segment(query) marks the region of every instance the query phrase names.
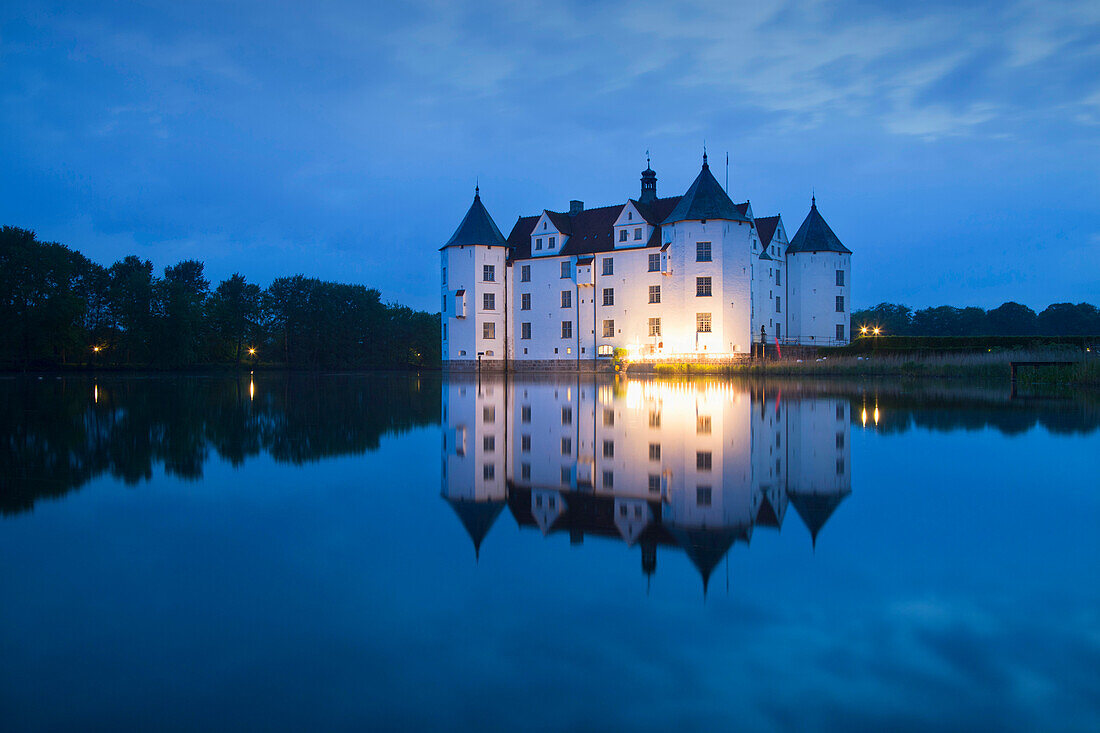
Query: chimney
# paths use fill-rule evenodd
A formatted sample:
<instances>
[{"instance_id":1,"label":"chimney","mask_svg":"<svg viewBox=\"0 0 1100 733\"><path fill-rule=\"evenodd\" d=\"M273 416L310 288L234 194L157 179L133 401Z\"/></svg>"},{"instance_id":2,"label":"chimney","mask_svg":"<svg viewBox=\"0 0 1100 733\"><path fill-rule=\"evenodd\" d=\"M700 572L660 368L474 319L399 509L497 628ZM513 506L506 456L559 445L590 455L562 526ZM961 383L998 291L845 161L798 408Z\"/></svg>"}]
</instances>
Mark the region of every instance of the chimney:
<instances>
[{"instance_id":1,"label":"chimney","mask_svg":"<svg viewBox=\"0 0 1100 733\"><path fill-rule=\"evenodd\" d=\"M583 201L575 200L571 200L570 203L569 215L574 216L578 214L584 210L584 205Z\"/></svg>"}]
</instances>

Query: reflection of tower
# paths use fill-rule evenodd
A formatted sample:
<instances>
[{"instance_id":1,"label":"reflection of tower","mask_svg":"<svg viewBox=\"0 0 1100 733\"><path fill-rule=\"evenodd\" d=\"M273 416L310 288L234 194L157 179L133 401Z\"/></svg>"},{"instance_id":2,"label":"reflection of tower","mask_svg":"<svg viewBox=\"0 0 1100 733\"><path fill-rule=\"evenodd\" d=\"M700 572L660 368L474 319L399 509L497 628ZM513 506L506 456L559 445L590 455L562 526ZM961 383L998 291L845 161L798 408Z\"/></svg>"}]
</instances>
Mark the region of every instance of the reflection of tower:
<instances>
[{"instance_id":1,"label":"reflection of tower","mask_svg":"<svg viewBox=\"0 0 1100 733\"><path fill-rule=\"evenodd\" d=\"M764 389L757 394L752 413L752 448L753 480L761 495L760 503L755 525L779 529L784 518L788 502L785 488L787 471L787 409L781 390L773 392Z\"/></svg>"},{"instance_id":2,"label":"reflection of tower","mask_svg":"<svg viewBox=\"0 0 1100 733\"><path fill-rule=\"evenodd\" d=\"M443 453L442 478L442 495L451 505L471 537L477 556L482 542L505 505L507 464L506 385L500 381L482 383L471 381L452 380L444 387L442 395Z\"/></svg>"},{"instance_id":3,"label":"reflection of tower","mask_svg":"<svg viewBox=\"0 0 1100 733\"><path fill-rule=\"evenodd\" d=\"M788 423L790 442L790 463L787 486L789 500L809 530L814 547L821 529L840 503L851 493L850 460L850 405L846 399L803 399L789 405Z\"/></svg>"}]
</instances>

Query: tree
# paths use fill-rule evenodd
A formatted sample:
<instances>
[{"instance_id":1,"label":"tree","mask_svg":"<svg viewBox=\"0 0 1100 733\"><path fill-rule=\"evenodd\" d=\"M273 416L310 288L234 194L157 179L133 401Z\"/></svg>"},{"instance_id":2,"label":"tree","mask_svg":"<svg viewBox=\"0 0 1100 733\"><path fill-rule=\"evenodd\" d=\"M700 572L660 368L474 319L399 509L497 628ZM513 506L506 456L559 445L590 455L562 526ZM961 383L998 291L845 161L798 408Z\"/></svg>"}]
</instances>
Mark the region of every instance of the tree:
<instances>
[{"instance_id":1,"label":"tree","mask_svg":"<svg viewBox=\"0 0 1100 733\"><path fill-rule=\"evenodd\" d=\"M108 268L108 295L110 311L120 332L119 349L126 363L147 363L149 353L149 342L152 334L153 268L152 262L130 255Z\"/></svg>"},{"instance_id":2,"label":"tree","mask_svg":"<svg viewBox=\"0 0 1100 733\"><path fill-rule=\"evenodd\" d=\"M1028 307L1012 301L1004 303L998 307L989 311L986 315L987 330L990 335L1015 336L1036 334L1037 320L1035 311Z\"/></svg>"},{"instance_id":3,"label":"tree","mask_svg":"<svg viewBox=\"0 0 1100 733\"><path fill-rule=\"evenodd\" d=\"M157 283L154 289L155 296L156 330L154 341L157 345L157 359L176 366L195 364L201 351L201 343L205 335L205 306L209 291L209 282L203 275L204 263L194 260L187 260L165 268L165 278Z\"/></svg>"},{"instance_id":4,"label":"tree","mask_svg":"<svg viewBox=\"0 0 1100 733\"><path fill-rule=\"evenodd\" d=\"M1037 319L1040 330L1044 335L1095 335L1100 334L1100 313L1095 306L1085 303L1074 304L1066 303L1058 303L1049 306L1039 314Z\"/></svg>"},{"instance_id":5,"label":"tree","mask_svg":"<svg viewBox=\"0 0 1100 733\"><path fill-rule=\"evenodd\" d=\"M247 283L244 276L235 272L231 277L221 282L211 297L209 309L212 330L215 336L216 344L214 352L217 359L229 353L236 364L240 364L243 346L246 338L257 336L258 322L261 306L261 290L258 285Z\"/></svg>"}]
</instances>

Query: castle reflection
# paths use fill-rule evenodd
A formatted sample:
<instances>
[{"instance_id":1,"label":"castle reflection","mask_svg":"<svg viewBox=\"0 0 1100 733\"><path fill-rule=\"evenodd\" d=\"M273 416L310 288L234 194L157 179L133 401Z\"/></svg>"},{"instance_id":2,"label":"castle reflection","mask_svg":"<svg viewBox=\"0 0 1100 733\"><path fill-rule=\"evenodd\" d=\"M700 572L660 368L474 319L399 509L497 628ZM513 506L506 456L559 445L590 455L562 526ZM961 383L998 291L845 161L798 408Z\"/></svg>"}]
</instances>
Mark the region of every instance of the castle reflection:
<instances>
[{"instance_id":1,"label":"castle reflection","mask_svg":"<svg viewBox=\"0 0 1100 733\"><path fill-rule=\"evenodd\" d=\"M568 532L571 542L581 543L586 535L612 538L640 548L643 573L653 575L659 547L685 552L701 573L704 590L715 567L737 542L749 543L756 528L779 530L791 505L809 532L809 544L815 546L824 525L851 490L850 458L851 400L730 382L596 381L590 379L517 381L498 378L478 381L451 380L442 389L442 491L470 535L476 552L506 506L520 527L536 528L545 535Z\"/></svg>"}]
</instances>

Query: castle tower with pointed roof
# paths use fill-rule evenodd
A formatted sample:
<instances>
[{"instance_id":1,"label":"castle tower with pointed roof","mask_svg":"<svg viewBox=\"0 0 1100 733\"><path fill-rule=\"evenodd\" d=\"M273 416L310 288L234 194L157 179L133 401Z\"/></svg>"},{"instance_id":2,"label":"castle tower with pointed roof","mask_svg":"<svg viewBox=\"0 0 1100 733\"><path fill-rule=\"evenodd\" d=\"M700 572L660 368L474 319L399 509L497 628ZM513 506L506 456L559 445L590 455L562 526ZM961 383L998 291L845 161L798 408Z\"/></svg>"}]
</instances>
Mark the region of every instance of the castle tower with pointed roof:
<instances>
[{"instance_id":1,"label":"castle tower with pointed roof","mask_svg":"<svg viewBox=\"0 0 1100 733\"><path fill-rule=\"evenodd\" d=\"M747 356L759 342L829 346L849 341L851 254L822 219L814 201L809 215L789 244L780 216L756 218L748 201L736 204L711 172L704 152L701 169L683 196L657 197L657 176L647 160L638 197L616 205L587 208L581 200L570 200L568 209L519 217L506 240L481 201L479 191L454 234L441 249L443 359L449 368L608 369L616 349L625 349L631 360L690 358L738 358Z\"/></svg>"}]
</instances>

